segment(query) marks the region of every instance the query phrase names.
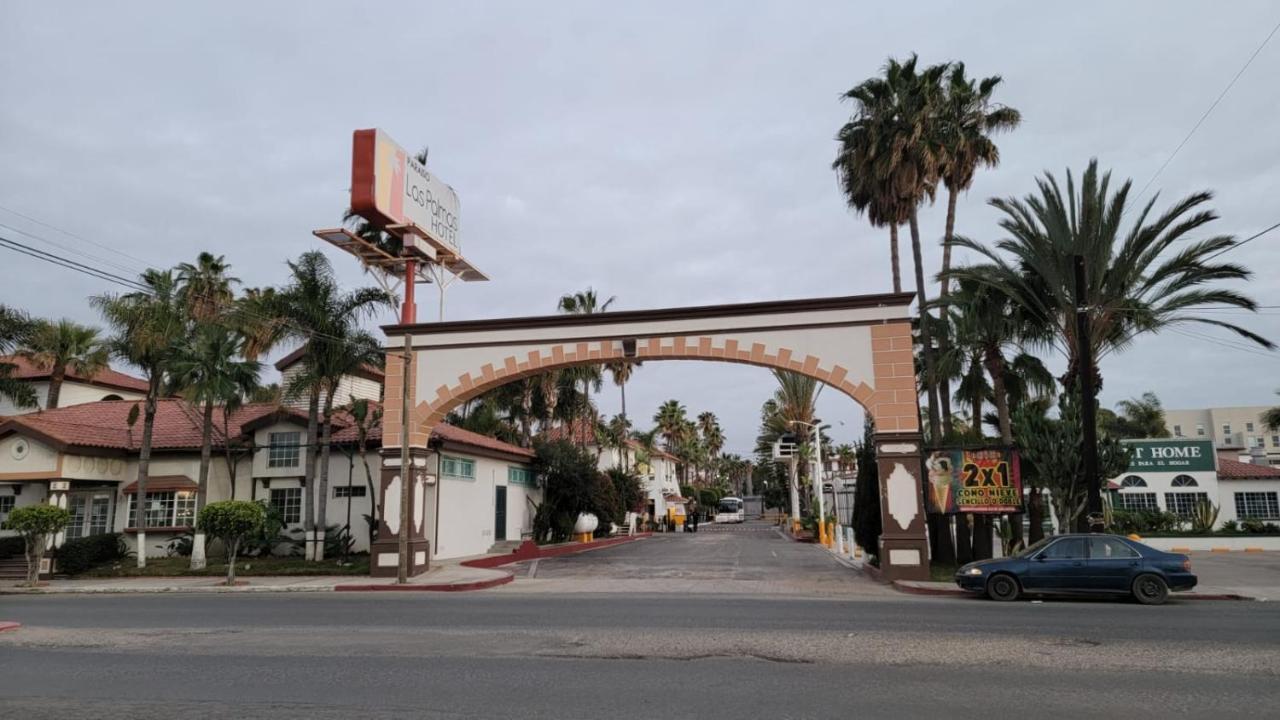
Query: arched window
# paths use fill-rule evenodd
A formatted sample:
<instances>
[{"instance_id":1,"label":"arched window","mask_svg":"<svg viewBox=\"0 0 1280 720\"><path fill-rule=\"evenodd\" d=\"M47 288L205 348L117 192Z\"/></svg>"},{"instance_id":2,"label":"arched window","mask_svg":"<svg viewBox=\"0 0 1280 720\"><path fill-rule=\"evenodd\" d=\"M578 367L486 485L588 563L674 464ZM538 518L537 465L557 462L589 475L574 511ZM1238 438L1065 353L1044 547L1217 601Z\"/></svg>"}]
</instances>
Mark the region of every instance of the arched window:
<instances>
[{"instance_id":1,"label":"arched window","mask_svg":"<svg viewBox=\"0 0 1280 720\"><path fill-rule=\"evenodd\" d=\"M1171 487L1177 488L1182 487L1198 487L1198 482L1193 478L1187 475L1178 475L1173 478L1171 482Z\"/></svg>"},{"instance_id":2,"label":"arched window","mask_svg":"<svg viewBox=\"0 0 1280 720\"><path fill-rule=\"evenodd\" d=\"M1139 476L1131 475L1124 478L1121 482L1121 488L1144 488L1148 486L1145 480Z\"/></svg>"},{"instance_id":3,"label":"arched window","mask_svg":"<svg viewBox=\"0 0 1280 720\"><path fill-rule=\"evenodd\" d=\"M102 401L116 401L124 399L116 394L108 394L102 398Z\"/></svg>"}]
</instances>

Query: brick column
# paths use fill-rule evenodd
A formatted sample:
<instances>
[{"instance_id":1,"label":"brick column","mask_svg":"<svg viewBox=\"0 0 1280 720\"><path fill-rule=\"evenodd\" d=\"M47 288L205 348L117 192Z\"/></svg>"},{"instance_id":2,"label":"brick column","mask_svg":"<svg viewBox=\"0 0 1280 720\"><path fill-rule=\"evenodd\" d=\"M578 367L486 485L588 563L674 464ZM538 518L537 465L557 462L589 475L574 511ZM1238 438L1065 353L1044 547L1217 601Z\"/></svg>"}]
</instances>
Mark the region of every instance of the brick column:
<instances>
[{"instance_id":1,"label":"brick column","mask_svg":"<svg viewBox=\"0 0 1280 720\"><path fill-rule=\"evenodd\" d=\"M393 448L383 451L381 460L380 489L377 505L379 519L377 538L370 546L370 572L372 576L395 577L398 573L399 532L409 531L410 575L417 575L429 569L430 545L426 534L434 500L434 486L429 485L427 449L411 448L412 470L410 480L410 528L400 528L401 461L399 448Z\"/></svg>"},{"instance_id":2,"label":"brick column","mask_svg":"<svg viewBox=\"0 0 1280 720\"><path fill-rule=\"evenodd\" d=\"M930 578L928 545L922 489L922 436L918 433L877 432L875 436L877 464L880 484L882 524L880 559L883 576L889 580L926 580Z\"/></svg>"}]
</instances>

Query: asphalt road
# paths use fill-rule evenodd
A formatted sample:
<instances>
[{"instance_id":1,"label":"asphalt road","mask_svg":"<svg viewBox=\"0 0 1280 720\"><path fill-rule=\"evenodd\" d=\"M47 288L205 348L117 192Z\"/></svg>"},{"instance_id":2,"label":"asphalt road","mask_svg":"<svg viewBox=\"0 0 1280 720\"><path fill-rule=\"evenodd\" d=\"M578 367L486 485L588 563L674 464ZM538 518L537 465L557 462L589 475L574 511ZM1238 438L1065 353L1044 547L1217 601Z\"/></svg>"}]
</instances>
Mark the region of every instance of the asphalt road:
<instances>
[{"instance_id":1,"label":"asphalt road","mask_svg":"<svg viewBox=\"0 0 1280 720\"><path fill-rule=\"evenodd\" d=\"M1280 607L1269 603L1179 601L1159 608L1101 601L998 604L984 601L867 594L835 597L689 592L525 593L517 583L503 590L469 594L289 594L0 597L0 617L25 623L20 631L0 634L0 717L382 718L821 717L1225 717L1266 715L1280 700ZM708 555L725 556L724 536L703 534L600 551L546 565L575 584L595 566L609 583L632 555L635 573L681 566L669 553L683 551L691 566L708 570ZM741 534L737 574L754 573L749 559L796 547L766 534ZM825 572L825 559L809 548L815 571Z\"/></svg>"}]
</instances>

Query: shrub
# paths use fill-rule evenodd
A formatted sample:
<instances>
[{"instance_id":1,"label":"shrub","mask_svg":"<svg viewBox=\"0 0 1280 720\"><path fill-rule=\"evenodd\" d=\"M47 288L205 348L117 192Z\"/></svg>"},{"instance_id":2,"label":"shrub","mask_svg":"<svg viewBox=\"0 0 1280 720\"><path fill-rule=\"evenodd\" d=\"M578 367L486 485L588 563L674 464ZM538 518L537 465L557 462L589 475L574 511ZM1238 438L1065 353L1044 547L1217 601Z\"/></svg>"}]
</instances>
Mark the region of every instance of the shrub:
<instances>
[{"instance_id":1,"label":"shrub","mask_svg":"<svg viewBox=\"0 0 1280 720\"><path fill-rule=\"evenodd\" d=\"M629 511L640 512L645 504L646 496L639 476L632 472L626 471L615 466L606 473L613 484L620 505L624 515Z\"/></svg>"},{"instance_id":2,"label":"shrub","mask_svg":"<svg viewBox=\"0 0 1280 720\"><path fill-rule=\"evenodd\" d=\"M1261 534L1265 532L1266 524L1260 520L1250 518L1241 521L1240 526L1242 531L1247 534Z\"/></svg>"},{"instance_id":3,"label":"shrub","mask_svg":"<svg viewBox=\"0 0 1280 720\"><path fill-rule=\"evenodd\" d=\"M593 513L600 519L599 532L608 533L608 521L620 522L622 514L613 482L597 469L594 454L568 441L549 442L536 445L535 469L544 483L543 501L535 514L534 531L536 540L557 542L568 540L579 513Z\"/></svg>"},{"instance_id":4,"label":"shrub","mask_svg":"<svg viewBox=\"0 0 1280 720\"><path fill-rule=\"evenodd\" d=\"M101 563L118 560L126 556L122 536L117 533L108 533L65 541L55 552L58 570L63 573L71 575L79 574Z\"/></svg>"},{"instance_id":5,"label":"shrub","mask_svg":"<svg viewBox=\"0 0 1280 720\"><path fill-rule=\"evenodd\" d=\"M1185 520L1175 514L1156 510L1129 511L1116 509L1112 513L1112 521L1111 530L1119 534L1144 533L1154 534L1174 532L1180 529Z\"/></svg>"},{"instance_id":6,"label":"shrub","mask_svg":"<svg viewBox=\"0 0 1280 720\"><path fill-rule=\"evenodd\" d=\"M1223 523L1218 532L1225 534L1236 534L1240 532L1240 528L1239 523L1235 520L1228 520Z\"/></svg>"},{"instance_id":7,"label":"shrub","mask_svg":"<svg viewBox=\"0 0 1280 720\"><path fill-rule=\"evenodd\" d=\"M19 536L8 537L0 538L0 559L6 559L10 557L23 554L25 547L25 542L23 538Z\"/></svg>"},{"instance_id":8,"label":"shrub","mask_svg":"<svg viewBox=\"0 0 1280 720\"><path fill-rule=\"evenodd\" d=\"M235 568L238 551L242 542L261 530L266 521L266 512L261 504L249 501L229 500L209 504L199 512L197 524L198 529L222 540L227 550L228 560L227 585L235 583Z\"/></svg>"},{"instance_id":9,"label":"shrub","mask_svg":"<svg viewBox=\"0 0 1280 720\"><path fill-rule=\"evenodd\" d=\"M38 580L40 562L43 558L46 538L63 530L70 521L71 516L69 510L46 504L39 504L16 508L10 512L3 528L17 531L24 541L24 552L28 567L28 584L35 585Z\"/></svg>"},{"instance_id":10,"label":"shrub","mask_svg":"<svg viewBox=\"0 0 1280 720\"><path fill-rule=\"evenodd\" d=\"M265 521L259 530L244 540L240 549L241 553L249 556L264 557L282 554L286 556L299 555L303 544L302 540L290 536L286 531L287 525L279 508L271 505L263 499L256 502L263 508Z\"/></svg>"}]
</instances>

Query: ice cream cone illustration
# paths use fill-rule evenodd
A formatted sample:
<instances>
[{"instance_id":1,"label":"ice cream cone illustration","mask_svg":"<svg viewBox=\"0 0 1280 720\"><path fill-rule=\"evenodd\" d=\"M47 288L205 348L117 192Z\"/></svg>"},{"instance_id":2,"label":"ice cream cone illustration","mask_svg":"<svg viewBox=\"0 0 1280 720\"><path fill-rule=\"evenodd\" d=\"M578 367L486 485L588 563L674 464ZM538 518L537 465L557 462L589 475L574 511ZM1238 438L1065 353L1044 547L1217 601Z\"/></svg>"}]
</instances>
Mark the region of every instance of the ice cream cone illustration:
<instances>
[{"instance_id":1,"label":"ice cream cone illustration","mask_svg":"<svg viewBox=\"0 0 1280 720\"><path fill-rule=\"evenodd\" d=\"M930 487L936 512L945 513L950 509L952 490L952 470L950 458L942 455L933 455L927 462Z\"/></svg>"}]
</instances>

